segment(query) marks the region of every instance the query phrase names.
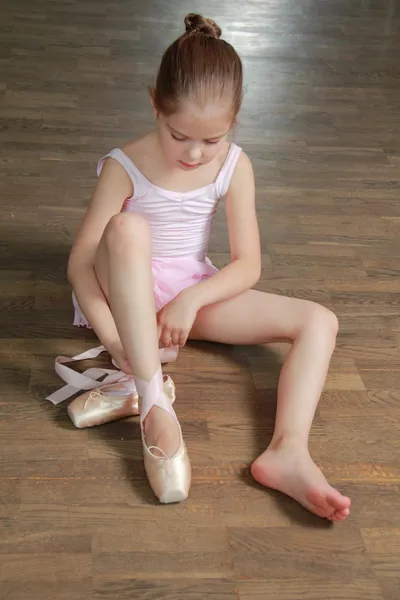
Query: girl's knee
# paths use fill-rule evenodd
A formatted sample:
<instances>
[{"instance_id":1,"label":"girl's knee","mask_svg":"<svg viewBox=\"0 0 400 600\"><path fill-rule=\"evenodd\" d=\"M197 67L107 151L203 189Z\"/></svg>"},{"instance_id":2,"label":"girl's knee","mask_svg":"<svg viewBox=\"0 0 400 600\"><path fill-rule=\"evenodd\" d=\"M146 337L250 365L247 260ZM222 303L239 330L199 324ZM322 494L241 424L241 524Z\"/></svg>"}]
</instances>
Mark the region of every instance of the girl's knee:
<instances>
[{"instance_id":1,"label":"girl's knee","mask_svg":"<svg viewBox=\"0 0 400 600\"><path fill-rule=\"evenodd\" d=\"M305 320L304 327L309 330L311 328L316 331L322 331L326 335L327 335L335 340L339 329L339 322L337 316L330 310L323 306L316 303L310 303L307 316Z\"/></svg>"},{"instance_id":2,"label":"girl's knee","mask_svg":"<svg viewBox=\"0 0 400 600\"><path fill-rule=\"evenodd\" d=\"M104 233L104 240L109 250L112 249L114 250L123 247L149 249L150 245L150 229L148 223L145 218L138 214L134 213L119 213L111 218L106 227Z\"/></svg>"}]
</instances>

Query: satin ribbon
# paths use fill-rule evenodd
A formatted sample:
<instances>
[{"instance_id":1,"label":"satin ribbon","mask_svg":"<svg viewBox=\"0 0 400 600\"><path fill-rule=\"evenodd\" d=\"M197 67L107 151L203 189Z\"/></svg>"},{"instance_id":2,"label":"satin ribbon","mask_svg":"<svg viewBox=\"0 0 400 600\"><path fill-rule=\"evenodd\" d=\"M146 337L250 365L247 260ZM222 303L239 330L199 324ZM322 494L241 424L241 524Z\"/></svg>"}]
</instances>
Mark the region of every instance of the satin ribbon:
<instances>
[{"instance_id":1,"label":"satin ribbon","mask_svg":"<svg viewBox=\"0 0 400 600\"><path fill-rule=\"evenodd\" d=\"M124 380L133 393L136 393L136 387L132 376L127 374L120 370L108 369L93 367L86 370L82 373L78 373L65 364L68 363L97 358L100 354L107 350L102 346L98 346L73 357L59 356L55 358L55 371L67 385L47 396L46 399L55 405L57 405L72 396L80 390L89 390L97 388L101 386L119 382L119 381ZM164 362L175 361L179 350L175 347L160 349L160 361ZM114 360L112 360L113 365L118 367ZM104 377L101 382L99 380Z\"/></svg>"}]
</instances>

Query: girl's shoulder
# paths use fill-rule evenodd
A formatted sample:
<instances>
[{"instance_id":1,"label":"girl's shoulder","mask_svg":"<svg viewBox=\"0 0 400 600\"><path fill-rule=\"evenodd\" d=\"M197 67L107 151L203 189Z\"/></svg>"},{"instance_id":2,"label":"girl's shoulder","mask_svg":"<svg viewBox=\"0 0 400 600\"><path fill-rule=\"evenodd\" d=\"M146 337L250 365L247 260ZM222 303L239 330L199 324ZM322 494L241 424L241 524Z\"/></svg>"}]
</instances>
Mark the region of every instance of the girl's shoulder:
<instances>
[{"instance_id":1,"label":"girl's shoulder","mask_svg":"<svg viewBox=\"0 0 400 600\"><path fill-rule=\"evenodd\" d=\"M156 133L152 131L138 138L129 141L124 144L121 149L139 168L144 166L143 163L148 157L152 157L154 161L154 156L158 148L156 142Z\"/></svg>"}]
</instances>

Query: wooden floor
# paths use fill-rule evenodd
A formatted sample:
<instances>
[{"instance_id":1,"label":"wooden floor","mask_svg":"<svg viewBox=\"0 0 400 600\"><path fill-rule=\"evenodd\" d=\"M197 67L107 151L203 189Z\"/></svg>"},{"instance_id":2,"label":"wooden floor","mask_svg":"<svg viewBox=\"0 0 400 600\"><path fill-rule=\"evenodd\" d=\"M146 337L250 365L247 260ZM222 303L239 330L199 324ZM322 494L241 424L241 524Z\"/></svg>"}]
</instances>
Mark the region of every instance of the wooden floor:
<instances>
[{"instance_id":1,"label":"wooden floor","mask_svg":"<svg viewBox=\"0 0 400 600\"><path fill-rule=\"evenodd\" d=\"M73 355L94 345L94 335L71 327L70 291L64 274L71 241L94 185L96 162L103 153L150 128L152 120L145 87L152 81L162 49L182 31L183 17L195 6L191 3L129 0L2 0L0 10L0 244L1 317L0 468L0 600L204 600L398 600L400 596L400 141L400 9L397 0L272 0L197 2L195 9L215 18L243 58L246 69L246 96L236 137L254 162L263 254L261 289L318 301L338 313L342 330L311 436L311 453L334 485L353 498L353 511L347 522L333 526L312 516L291 500L253 483L248 465L266 446L273 430L277 379L286 347L231 348L192 343L169 370L178 387L177 408L195 472L190 499L178 506L158 506L143 476L138 424L133 419L91 430L75 430L62 404L54 408L44 397L61 384L52 369L55 354ZM219 267L229 259L222 211L218 216L210 255Z\"/></svg>"}]
</instances>

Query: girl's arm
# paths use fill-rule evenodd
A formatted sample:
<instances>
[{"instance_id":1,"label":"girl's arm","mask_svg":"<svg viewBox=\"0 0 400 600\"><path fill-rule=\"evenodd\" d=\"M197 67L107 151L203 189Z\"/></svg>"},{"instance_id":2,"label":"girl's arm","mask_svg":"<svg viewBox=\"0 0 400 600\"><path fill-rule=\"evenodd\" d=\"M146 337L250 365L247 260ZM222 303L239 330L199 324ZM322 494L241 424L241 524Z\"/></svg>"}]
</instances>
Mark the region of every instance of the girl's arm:
<instances>
[{"instance_id":1,"label":"girl's arm","mask_svg":"<svg viewBox=\"0 0 400 600\"><path fill-rule=\"evenodd\" d=\"M78 232L70 254L68 265L68 278L73 288L79 305L103 345L115 358L121 351L121 346L117 329L106 299L98 282L94 267L96 252L105 228L111 217L119 213L126 198L131 196L133 192L131 181L122 166L113 159L107 159L103 167L92 200Z\"/></svg>"},{"instance_id":2,"label":"girl's arm","mask_svg":"<svg viewBox=\"0 0 400 600\"><path fill-rule=\"evenodd\" d=\"M231 262L212 277L184 290L182 294L199 310L204 306L225 300L238 295L255 285L261 275L261 256L259 232L255 204L255 189L253 169L250 160L245 154L241 153L230 184L226 199L226 214L231 254Z\"/></svg>"}]
</instances>

